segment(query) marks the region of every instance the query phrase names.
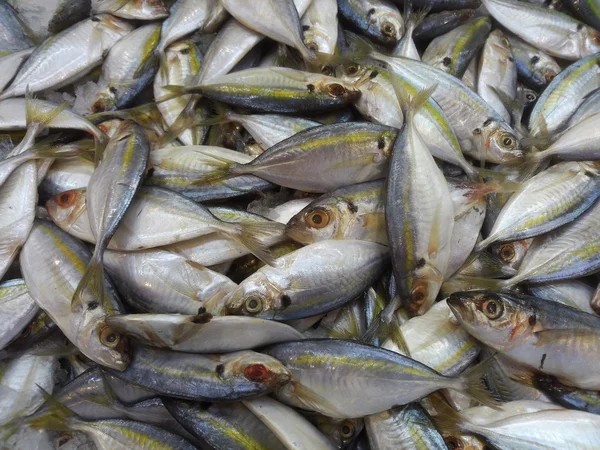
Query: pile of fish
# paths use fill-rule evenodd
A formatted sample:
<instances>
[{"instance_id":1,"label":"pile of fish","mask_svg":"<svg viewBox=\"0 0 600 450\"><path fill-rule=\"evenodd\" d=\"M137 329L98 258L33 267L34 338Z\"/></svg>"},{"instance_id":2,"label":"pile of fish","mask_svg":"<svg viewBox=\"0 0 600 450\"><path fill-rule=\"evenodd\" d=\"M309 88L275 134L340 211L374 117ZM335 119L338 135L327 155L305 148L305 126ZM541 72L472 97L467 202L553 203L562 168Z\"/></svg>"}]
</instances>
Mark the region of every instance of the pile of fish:
<instances>
[{"instance_id":1,"label":"pile of fish","mask_svg":"<svg viewBox=\"0 0 600 450\"><path fill-rule=\"evenodd\" d=\"M0 0L0 449L215 449L219 450L600 449L600 278L600 109L600 0Z\"/></svg>"}]
</instances>

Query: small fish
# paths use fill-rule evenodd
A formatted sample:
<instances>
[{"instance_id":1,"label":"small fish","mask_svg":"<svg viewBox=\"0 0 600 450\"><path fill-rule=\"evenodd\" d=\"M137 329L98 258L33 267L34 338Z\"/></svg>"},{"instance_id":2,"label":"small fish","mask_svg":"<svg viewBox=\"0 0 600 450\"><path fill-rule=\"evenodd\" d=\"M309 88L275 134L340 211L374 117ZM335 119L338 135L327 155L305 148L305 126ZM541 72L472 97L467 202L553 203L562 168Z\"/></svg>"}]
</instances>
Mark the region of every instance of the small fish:
<instances>
[{"instance_id":1,"label":"small fish","mask_svg":"<svg viewBox=\"0 0 600 450\"><path fill-rule=\"evenodd\" d=\"M75 310L71 310L71 299L76 288L82 278L91 255L83 244L65 233L49 222L36 221L29 237L20 254L20 264L29 293L35 301L52 319L70 341L74 343L81 352L94 361L117 370L124 370L129 363L127 339L110 329L105 322L105 318L109 315L122 312L123 308L108 280L103 278L106 295L104 303L94 299L84 304L79 304Z\"/></svg>"},{"instance_id":2,"label":"small fish","mask_svg":"<svg viewBox=\"0 0 600 450\"><path fill-rule=\"evenodd\" d=\"M567 383L585 389L598 390L600 384L594 364L593 352L599 338L597 328L600 323L600 317L558 303L529 296L506 294L485 291L453 293L447 301L452 311L466 330L480 341L517 362L544 373L556 376Z\"/></svg>"},{"instance_id":3,"label":"small fish","mask_svg":"<svg viewBox=\"0 0 600 450\"><path fill-rule=\"evenodd\" d=\"M41 44L36 49L21 67L12 82L0 95L0 99L4 99L24 95L27 90L31 93L67 85L88 72L101 63L105 53L120 39L133 30L132 25L111 15L98 15L79 23L55 36L49 38Z\"/></svg>"},{"instance_id":4,"label":"small fish","mask_svg":"<svg viewBox=\"0 0 600 450\"><path fill-rule=\"evenodd\" d=\"M122 372L111 372L123 380L167 396L198 401L235 401L268 393L277 387L289 382L291 374L279 361L267 355L250 351L235 352L222 355L206 355L190 354L142 346L136 346L128 369ZM170 382L174 373L179 374L177 383Z\"/></svg>"},{"instance_id":5,"label":"small fish","mask_svg":"<svg viewBox=\"0 0 600 450\"><path fill-rule=\"evenodd\" d=\"M282 323L250 317L237 317L233 316L215 317L205 314L188 316L176 314L128 314L107 318L107 324L117 331L135 337L139 341L152 346L193 353L226 353L255 348L284 341L304 339L302 335L293 328Z\"/></svg>"},{"instance_id":6,"label":"small fish","mask_svg":"<svg viewBox=\"0 0 600 450\"><path fill-rule=\"evenodd\" d=\"M519 77L530 87L537 90L543 89L560 73L561 69L555 59L533 46L522 40L518 37L508 33L506 36L509 41L511 50L514 57L517 70Z\"/></svg>"},{"instance_id":7,"label":"small fish","mask_svg":"<svg viewBox=\"0 0 600 450\"><path fill-rule=\"evenodd\" d=\"M438 389L447 388L466 392L488 403L487 393L479 381L480 373L475 369L458 377L447 377L412 359L390 351L352 341L332 339L310 339L301 341L276 344L265 348L263 353L273 356L283 363L293 375L290 383L276 389L276 397L286 404L318 412L333 418L353 418L383 412L397 405L403 405L416 400ZM346 386L342 391L331 387L340 385Z\"/></svg>"},{"instance_id":8,"label":"small fish","mask_svg":"<svg viewBox=\"0 0 600 450\"><path fill-rule=\"evenodd\" d=\"M386 269L388 252L385 246L373 242L353 240L325 240L296 250L275 260L273 266L264 266L242 282L227 300L226 306L229 314L244 315L277 320L287 320L303 318L327 312L343 305L365 290Z\"/></svg>"},{"instance_id":9,"label":"small fish","mask_svg":"<svg viewBox=\"0 0 600 450\"><path fill-rule=\"evenodd\" d=\"M590 27L568 15L560 12L517 0L482 0L482 3L495 20L525 41L552 56L572 61L589 56L600 51L600 32Z\"/></svg>"},{"instance_id":10,"label":"small fish","mask_svg":"<svg viewBox=\"0 0 600 450\"><path fill-rule=\"evenodd\" d=\"M398 9L392 1L386 0L338 0L338 10L341 17L354 28L381 44L389 46L396 45L404 33L404 22Z\"/></svg>"}]
</instances>

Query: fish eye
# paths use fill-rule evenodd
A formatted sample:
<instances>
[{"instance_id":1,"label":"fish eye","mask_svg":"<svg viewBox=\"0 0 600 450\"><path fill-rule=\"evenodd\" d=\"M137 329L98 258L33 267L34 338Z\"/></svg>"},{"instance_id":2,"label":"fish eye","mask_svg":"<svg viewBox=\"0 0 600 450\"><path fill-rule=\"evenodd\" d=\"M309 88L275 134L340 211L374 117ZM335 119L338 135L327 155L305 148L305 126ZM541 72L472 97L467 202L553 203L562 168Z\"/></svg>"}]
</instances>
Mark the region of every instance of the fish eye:
<instances>
[{"instance_id":1,"label":"fish eye","mask_svg":"<svg viewBox=\"0 0 600 450\"><path fill-rule=\"evenodd\" d=\"M321 73L324 75L331 76L334 74L334 70L332 66L328 64L326 65L324 65L321 69ZM316 50L318 50L318 48L313 49Z\"/></svg>"},{"instance_id":2,"label":"fish eye","mask_svg":"<svg viewBox=\"0 0 600 450\"><path fill-rule=\"evenodd\" d=\"M453 60L449 57L445 57L442 62L443 65L447 67L449 67L451 65L452 61Z\"/></svg>"},{"instance_id":3,"label":"fish eye","mask_svg":"<svg viewBox=\"0 0 600 450\"><path fill-rule=\"evenodd\" d=\"M314 51L318 51L319 49L317 44L313 42L309 42L311 43L306 44L306 47Z\"/></svg>"},{"instance_id":4,"label":"fish eye","mask_svg":"<svg viewBox=\"0 0 600 450\"><path fill-rule=\"evenodd\" d=\"M421 286L417 286L411 293L411 302L420 305L427 299L428 294L427 287L422 285Z\"/></svg>"},{"instance_id":5,"label":"fish eye","mask_svg":"<svg viewBox=\"0 0 600 450\"><path fill-rule=\"evenodd\" d=\"M552 71L545 73L545 78L546 82L549 82L553 80L557 75L557 73L553 71Z\"/></svg>"},{"instance_id":6,"label":"fish eye","mask_svg":"<svg viewBox=\"0 0 600 450\"><path fill-rule=\"evenodd\" d=\"M262 364L252 364L244 368L244 376L247 380L258 382L263 381L267 378L269 374L269 370Z\"/></svg>"},{"instance_id":7,"label":"fish eye","mask_svg":"<svg viewBox=\"0 0 600 450\"><path fill-rule=\"evenodd\" d=\"M341 97L345 95L347 91L345 87L340 84L336 83L332 83L327 86L327 89L329 93L332 97Z\"/></svg>"},{"instance_id":8,"label":"fish eye","mask_svg":"<svg viewBox=\"0 0 600 450\"><path fill-rule=\"evenodd\" d=\"M381 30L383 34L389 37L394 37L396 33L396 28L393 23L388 22L384 22L382 25Z\"/></svg>"},{"instance_id":9,"label":"fish eye","mask_svg":"<svg viewBox=\"0 0 600 450\"><path fill-rule=\"evenodd\" d=\"M494 320L498 318L503 314L504 308L502 304L496 300L491 299L484 302L482 308L483 313L490 319Z\"/></svg>"},{"instance_id":10,"label":"fish eye","mask_svg":"<svg viewBox=\"0 0 600 450\"><path fill-rule=\"evenodd\" d=\"M308 226L312 228L316 228L318 229L326 227L329 224L330 220L329 214L324 210L317 210L312 212L307 216L306 221Z\"/></svg>"},{"instance_id":11,"label":"fish eye","mask_svg":"<svg viewBox=\"0 0 600 450\"><path fill-rule=\"evenodd\" d=\"M103 345L112 348L118 347L120 340L120 334L108 327L104 327L100 333L100 340Z\"/></svg>"},{"instance_id":12,"label":"fish eye","mask_svg":"<svg viewBox=\"0 0 600 450\"><path fill-rule=\"evenodd\" d=\"M359 70L359 68L357 65L353 64L351 65L350 65L345 68L345 72L346 74L351 76L357 74Z\"/></svg>"},{"instance_id":13,"label":"fish eye","mask_svg":"<svg viewBox=\"0 0 600 450\"><path fill-rule=\"evenodd\" d=\"M512 135L508 134L503 134L500 139L501 145L505 148L514 148L516 144L516 140Z\"/></svg>"},{"instance_id":14,"label":"fish eye","mask_svg":"<svg viewBox=\"0 0 600 450\"><path fill-rule=\"evenodd\" d=\"M499 255L502 261L506 263L508 263L512 262L516 255L515 249L513 245L511 244L505 244L500 248Z\"/></svg>"},{"instance_id":15,"label":"fish eye","mask_svg":"<svg viewBox=\"0 0 600 450\"><path fill-rule=\"evenodd\" d=\"M530 62L533 64L537 64L535 63L539 62L539 58L540 60L539 56L535 55L531 57Z\"/></svg>"},{"instance_id":16,"label":"fish eye","mask_svg":"<svg viewBox=\"0 0 600 450\"><path fill-rule=\"evenodd\" d=\"M339 432L341 438L345 440L349 439L353 437L355 432L355 427L354 425L351 421L347 420L340 425Z\"/></svg>"},{"instance_id":17,"label":"fish eye","mask_svg":"<svg viewBox=\"0 0 600 450\"><path fill-rule=\"evenodd\" d=\"M76 197L76 193L74 190L70 190L57 195L56 201L59 206L64 207L68 207L72 205L75 201Z\"/></svg>"},{"instance_id":18,"label":"fish eye","mask_svg":"<svg viewBox=\"0 0 600 450\"><path fill-rule=\"evenodd\" d=\"M244 303L244 308L248 313L253 314L259 313L262 309L262 301L260 298L252 296L253 297L248 297Z\"/></svg>"},{"instance_id":19,"label":"fish eye","mask_svg":"<svg viewBox=\"0 0 600 450\"><path fill-rule=\"evenodd\" d=\"M109 90L113 95L117 95L118 91L116 87L111 86L110 88L109 86Z\"/></svg>"},{"instance_id":20,"label":"fish eye","mask_svg":"<svg viewBox=\"0 0 600 450\"><path fill-rule=\"evenodd\" d=\"M453 436L449 436L444 439L445 442L449 450L460 450L464 449L464 445L461 439L459 439Z\"/></svg>"},{"instance_id":21,"label":"fish eye","mask_svg":"<svg viewBox=\"0 0 600 450\"><path fill-rule=\"evenodd\" d=\"M99 100L100 101L97 101L92 105L91 110L93 113L97 113L104 112L106 109L106 107L103 101Z\"/></svg>"},{"instance_id":22,"label":"fish eye","mask_svg":"<svg viewBox=\"0 0 600 450\"><path fill-rule=\"evenodd\" d=\"M536 95L532 93L527 93L525 97L526 97L526 101L527 100L530 102L534 101L536 99Z\"/></svg>"}]
</instances>

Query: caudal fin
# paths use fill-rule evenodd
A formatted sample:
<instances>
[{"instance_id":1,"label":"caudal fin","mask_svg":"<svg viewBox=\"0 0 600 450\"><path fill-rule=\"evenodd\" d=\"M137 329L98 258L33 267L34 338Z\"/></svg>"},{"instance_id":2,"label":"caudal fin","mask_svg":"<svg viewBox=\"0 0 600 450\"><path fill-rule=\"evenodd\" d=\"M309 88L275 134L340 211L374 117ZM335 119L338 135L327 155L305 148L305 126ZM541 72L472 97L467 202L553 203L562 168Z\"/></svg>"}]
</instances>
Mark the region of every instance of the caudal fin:
<instances>
[{"instance_id":1,"label":"caudal fin","mask_svg":"<svg viewBox=\"0 0 600 450\"><path fill-rule=\"evenodd\" d=\"M486 373L487 369L493 358L489 358L465 371L460 377L462 384L460 391L486 406L498 409L500 405L498 401L493 396L491 392L487 388L483 379Z\"/></svg>"},{"instance_id":2,"label":"caudal fin","mask_svg":"<svg viewBox=\"0 0 600 450\"><path fill-rule=\"evenodd\" d=\"M274 266L274 259L270 251L262 240L279 236L284 237L285 225L275 222L260 222L258 223L241 223L236 225L236 231L230 235L249 250L249 251L266 264Z\"/></svg>"},{"instance_id":3,"label":"caudal fin","mask_svg":"<svg viewBox=\"0 0 600 450\"><path fill-rule=\"evenodd\" d=\"M98 302L100 305L104 303L105 288L104 283L104 267L97 249L88 264L84 273L74 293L71 304L71 310L74 311L81 307L87 302Z\"/></svg>"}]
</instances>

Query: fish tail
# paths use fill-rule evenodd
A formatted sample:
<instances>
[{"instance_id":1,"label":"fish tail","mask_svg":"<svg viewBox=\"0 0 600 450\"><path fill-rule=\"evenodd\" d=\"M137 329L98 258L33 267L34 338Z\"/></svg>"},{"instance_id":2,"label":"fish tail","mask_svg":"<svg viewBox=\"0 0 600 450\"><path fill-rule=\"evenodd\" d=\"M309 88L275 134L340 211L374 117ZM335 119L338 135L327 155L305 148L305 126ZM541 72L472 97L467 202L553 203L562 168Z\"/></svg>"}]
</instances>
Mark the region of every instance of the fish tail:
<instances>
[{"instance_id":1,"label":"fish tail","mask_svg":"<svg viewBox=\"0 0 600 450\"><path fill-rule=\"evenodd\" d=\"M93 256L89 262L83 275L74 293L71 304L71 309L74 310L78 309L86 301L86 289L92 298L87 300L92 301L97 301L103 304L104 298L104 267L99 250L98 246L97 246Z\"/></svg>"},{"instance_id":2,"label":"fish tail","mask_svg":"<svg viewBox=\"0 0 600 450\"><path fill-rule=\"evenodd\" d=\"M237 231L231 236L248 249L249 251L266 264L274 266L274 258L269 250L262 241L263 238L278 236L283 236L285 227L284 225L277 222L265 222L261 223L245 223L237 224Z\"/></svg>"},{"instance_id":3,"label":"fish tail","mask_svg":"<svg viewBox=\"0 0 600 450\"><path fill-rule=\"evenodd\" d=\"M196 113L196 107L199 99L198 96L192 96L182 111L175 120L168 128L167 132L161 138L159 143L161 146L165 146L186 130L190 130L199 127L216 125L233 121L224 108L216 108L216 114L207 119L200 121L195 121Z\"/></svg>"},{"instance_id":4,"label":"fish tail","mask_svg":"<svg viewBox=\"0 0 600 450\"><path fill-rule=\"evenodd\" d=\"M465 371L459 378L462 386L460 390L470 397L486 406L497 409L499 408L499 402L494 398L492 394L487 388L483 379L491 362L493 361L493 357L485 360Z\"/></svg>"},{"instance_id":5,"label":"fish tail","mask_svg":"<svg viewBox=\"0 0 600 450\"><path fill-rule=\"evenodd\" d=\"M408 118L412 118L418 111L428 100L437 88L437 83L434 84L424 89L417 91L414 95L409 93L406 88L401 85L396 76L391 73L391 78L394 89L404 114Z\"/></svg>"},{"instance_id":6,"label":"fish tail","mask_svg":"<svg viewBox=\"0 0 600 450\"><path fill-rule=\"evenodd\" d=\"M34 429L46 429L58 431L68 431L70 428L70 422L75 417L75 413L61 403L49 393L47 392L38 385L37 387L42 393L46 401L48 407L48 411L41 415L36 416L30 419L26 419L25 422Z\"/></svg>"},{"instance_id":7,"label":"fish tail","mask_svg":"<svg viewBox=\"0 0 600 450\"><path fill-rule=\"evenodd\" d=\"M26 94L26 120L28 127L35 126L36 128L36 135L42 131L59 115L67 108L70 106L70 102L65 102L52 109L45 111L34 96L28 91Z\"/></svg>"},{"instance_id":8,"label":"fish tail","mask_svg":"<svg viewBox=\"0 0 600 450\"><path fill-rule=\"evenodd\" d=\"M445 434L452 435L460 434L466 421L462 417L459 411L456 411L452 406L451 407L440 393L435 393L427 397L427 398L435 409L436 415L432 417L439 431Z\"/></svg>"}]
</instances>

